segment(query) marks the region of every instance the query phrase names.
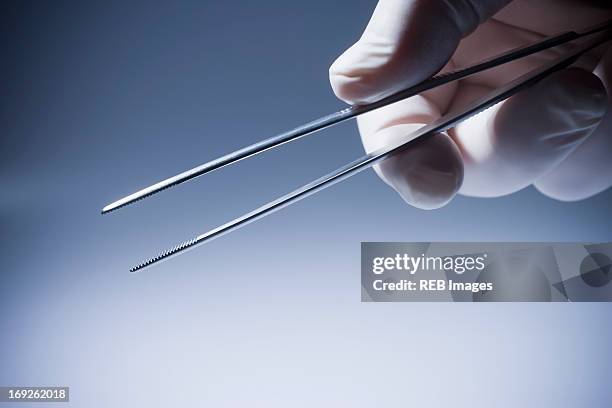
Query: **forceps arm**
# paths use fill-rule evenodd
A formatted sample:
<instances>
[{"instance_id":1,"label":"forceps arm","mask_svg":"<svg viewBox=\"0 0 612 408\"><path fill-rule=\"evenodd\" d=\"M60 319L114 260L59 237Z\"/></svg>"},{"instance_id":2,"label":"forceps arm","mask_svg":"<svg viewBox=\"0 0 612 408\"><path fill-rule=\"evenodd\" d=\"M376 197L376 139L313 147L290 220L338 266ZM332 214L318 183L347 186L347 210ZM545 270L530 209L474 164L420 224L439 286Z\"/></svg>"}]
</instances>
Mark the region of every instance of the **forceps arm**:
<instances>
[{"instance_id":1,"label":"forceps arm","mask_svg":"<svg viewBox=\"0 0 612 408\"><path fill-rule=\"evenodd\" d=\"M439 119L419 129L408 136L408 141L370 153L292 192L212 230L196 237L141 263L131 268L129 272L134 272L164 260L235 230L311 195L348 178L368 168L390 156L417 144L436 133L446 130L517 93L521 90L534 84L553 73L569 66L578 58L585 53L609 40L612 33L607 32L580 46L571 52L520 77L480 99L463 108L450 112Z\"/></svg>"},{"instance_id":2,"label":"forceps arm","mask_svg":"<svg viewBox=\"0 0 612 408\"><path fill-rule=\"evenodd\" d=\"M157 193L168 188L182 183L207 173L249 157L292 141L371 111L388 105L451 82L465 78L475 74L547 49L605 30L612 26L612 21L604 23L576 32L572 31L548 37L536 43L506 52L500 55L468 67L433 77L422 82L383 99L367 105L356 105L322 117L280 134L258 142L191 169L147 187L107 205L102 210L102 215Z\"/></svg>"}]
</instances>

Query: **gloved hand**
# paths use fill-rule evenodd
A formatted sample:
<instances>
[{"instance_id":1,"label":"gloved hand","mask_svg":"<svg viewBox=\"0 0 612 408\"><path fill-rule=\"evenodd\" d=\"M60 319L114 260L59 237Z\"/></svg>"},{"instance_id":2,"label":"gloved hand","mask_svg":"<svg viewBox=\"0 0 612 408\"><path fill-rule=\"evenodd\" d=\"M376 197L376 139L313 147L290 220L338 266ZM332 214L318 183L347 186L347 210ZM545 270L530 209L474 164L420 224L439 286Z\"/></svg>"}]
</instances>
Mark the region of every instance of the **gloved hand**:
<instances>
[{"instance_id":1,"label":"gloved hand","mask_svg":"<svg viewBox=\"0 0 612 408\"><path fill-rule=\"evenodd\" d=\"M559 72L445 133L438 134L416 147L388 159L375 168L379 176L397 191L406 202L420 208L431 209L443 206L457 194L481 197L495 197L512 193L532 184L542 193L559 200L580 200L601 192L612 185L612 110L606 113L610 101L605 88L612 94L612 49L602 46L581 60L578 68L573 67ZM372 102L425 79L443 68L442 72L473 63L559 32L586 27L612 18L612 9L607 1L530 0L380 0L362 37L330 66L330 79L333 90L339 98L351 104ZM454 106L462 106L553 58L570 45L543 52L371 112L359 118L358 125L364 146L368 152L402 139L417 128L437 118Z\"/></svg>"}]
</instances>

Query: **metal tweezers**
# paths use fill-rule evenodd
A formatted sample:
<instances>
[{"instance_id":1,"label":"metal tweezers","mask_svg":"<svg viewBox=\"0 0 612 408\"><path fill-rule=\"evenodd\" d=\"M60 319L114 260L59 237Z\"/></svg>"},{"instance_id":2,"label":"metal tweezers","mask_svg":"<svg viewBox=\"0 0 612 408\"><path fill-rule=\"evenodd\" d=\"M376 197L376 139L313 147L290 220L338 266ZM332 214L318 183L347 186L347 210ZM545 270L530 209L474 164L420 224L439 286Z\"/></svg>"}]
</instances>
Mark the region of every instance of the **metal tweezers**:
<instances>
[{"instance_id":1,"label":"metal tweezers","mask_svg":"<svg viewBox=\"0 0 612 408\"><path fill-rule=\"evenodd\" d=\"M416 145L434 134L450 129L460 122L469 118L506 99L557 71L568 67L584 54L612 38L612 20L577 32L571 31L548 37L536 43L506 52L498 56L465 68L432 77L420 83L373 103L365 105L355 105L320 118L278 135L264 140L238 150L145 188L112 203L102 209L102 214L107 213L168 188L275 147L303 137L336 124L440 86L513 61L520 58L585 37L593 37L575 46L571 51L493 91L489 94L465 107L449 112L437 120L420 128L408 136L404 142L375 151L339 168L324 176L229 222L196 237L143 262L131 268L129 272L134 272L193 248L246 225L369 168L390 156Z\"/></svg>"}]
</instances>

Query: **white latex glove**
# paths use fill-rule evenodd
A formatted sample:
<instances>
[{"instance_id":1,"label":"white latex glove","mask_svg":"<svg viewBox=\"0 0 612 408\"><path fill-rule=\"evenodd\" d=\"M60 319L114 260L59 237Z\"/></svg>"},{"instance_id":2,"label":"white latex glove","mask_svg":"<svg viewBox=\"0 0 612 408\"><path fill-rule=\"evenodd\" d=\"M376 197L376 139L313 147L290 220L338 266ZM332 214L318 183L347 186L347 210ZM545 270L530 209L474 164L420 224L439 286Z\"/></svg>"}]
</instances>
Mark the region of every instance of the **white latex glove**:
<instances>
[{"instance_id":1,"label":"white latex glove","mask_svg":"<svg viewBox=\"0 0 612 408\"><path fill-rule=\"evenodd\" d=\"M580 68L571 68L557 73L529 89L459 125L447 133L438 134L416 147L388 159L375 168L379 176L396 190L408 204L425 209L439 208L449 202L455 194L483 197L494 197L512 193L532 184L544 194L559 200L580 200L601 192L612 185L612 111L605 114L610 103L605 87L612 91L612 48L603 46L581 61ZM607 1L527 0L380 0L362 37L333 63L330 69L330 80L334 91L339 98L351 104L371 102L425 79L438 71L462 67L562 31L583 28L612 18L611 3ZM396 140L401 140L418 127L435 119L454 106L463 105L504 84L551 59L567 48L559 47L391 105L359 117L358 124L365 150L372 151Z\"/></svg>"}]
</instances>

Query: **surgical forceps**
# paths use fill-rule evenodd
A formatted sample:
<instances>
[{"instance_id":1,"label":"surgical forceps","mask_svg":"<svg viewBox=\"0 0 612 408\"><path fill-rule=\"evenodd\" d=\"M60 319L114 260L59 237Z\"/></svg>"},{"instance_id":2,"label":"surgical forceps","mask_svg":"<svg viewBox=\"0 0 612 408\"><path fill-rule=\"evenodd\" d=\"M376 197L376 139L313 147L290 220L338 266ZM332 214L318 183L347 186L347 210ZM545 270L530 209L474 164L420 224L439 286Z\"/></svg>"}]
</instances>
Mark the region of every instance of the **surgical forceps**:
<instances>
[{"instance_id":1,"label":"surgical forceps","mask_svg":"<svg viewBox=\"0 0 612 408\"><path fill-rule=\"evenodd\" d=\"M604 23L578 31L571 31L548 37L536 43L506 52L492 58L461 69L432 77L422 82L378 101L365 105L355 105L320 118L278 135L253 144L159 182L118 200L104 207L102 213L107 213L159 192L163 190L264 151L303 137L336 124L440 86L548 49L588 36L594 37L578 45L573 50L527 73L464 107L449 112L437 120L420 128L408 136L406 141L377 150L341 167L322 177L231 221L170 249L131 268L129 272L134 272L166 259L239 228L348 178L363 170L369 168L392 155L404 150L439 132L444 131L532 85L555 72L571 65L581 56L612 38L612 20Z\"/></svg>"}]
</instances>

